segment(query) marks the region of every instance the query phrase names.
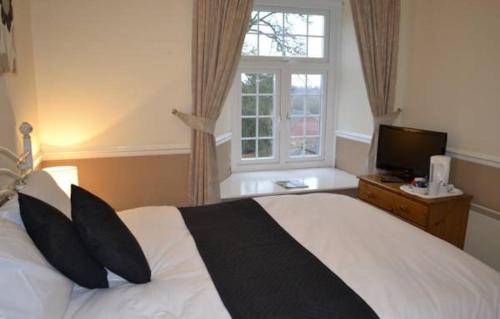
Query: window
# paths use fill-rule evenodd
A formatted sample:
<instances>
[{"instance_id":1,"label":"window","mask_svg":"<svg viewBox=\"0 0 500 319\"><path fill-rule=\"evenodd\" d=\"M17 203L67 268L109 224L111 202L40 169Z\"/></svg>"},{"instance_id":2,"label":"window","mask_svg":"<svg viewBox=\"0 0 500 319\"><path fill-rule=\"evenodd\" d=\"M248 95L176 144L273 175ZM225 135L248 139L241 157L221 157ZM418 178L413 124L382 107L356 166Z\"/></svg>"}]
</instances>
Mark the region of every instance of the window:
<instances>
[{"instance_id":1,"label":"window","mask_svg":"<svg viewBox=\"0 0 500 319\"><path fill-rule=\"evenodd\" d=\"M289 142L288 155L293 158L306 157L315 157L321 155L322 134L321 125L323 114L322 110L323 90L323 76L320 74L291 74L291 109L289 117L290 126L289 131L290 138Z\"/></svg>"},{"instance_id":2,"label":"window","mask_svg":"<svg viewBox=\"0 0 500 319\"><path fill-rule=\"evenodd\" d=\"M242 54L246 56L290 57L321 58L325 56L324 48L325 40L325 15L300 13L295 13L264 10L266 11L253 11L251 17L250 28L246 36Z\"/></svg>"},{"instance_id":3,"label":"window","mask_svg":"<svg viewBox=\"0 0 500 319\"><path fill-rule=\"evenodd\" d=\"M250 25L244 43L238 77L231 100L238 104L234 110L232 160L233 171L250 170L329 166L333 159L333 87L332 78L334 73L333 56L335 39L333 32L332 17L338 17L340 12L334 2L323 7L312 9L256 7L252 13Z\"/></svg>"},{"instance_id":4,"label":"window","mask_svg":"<svg viewBox=\"0 0 500 319\"><path fill-rule=\"evenodd\" d=\"M275 93L275 74L271 73L241 73L241 155L242 159L268 159L274 157Z\"/></svg>"}]
</instances>

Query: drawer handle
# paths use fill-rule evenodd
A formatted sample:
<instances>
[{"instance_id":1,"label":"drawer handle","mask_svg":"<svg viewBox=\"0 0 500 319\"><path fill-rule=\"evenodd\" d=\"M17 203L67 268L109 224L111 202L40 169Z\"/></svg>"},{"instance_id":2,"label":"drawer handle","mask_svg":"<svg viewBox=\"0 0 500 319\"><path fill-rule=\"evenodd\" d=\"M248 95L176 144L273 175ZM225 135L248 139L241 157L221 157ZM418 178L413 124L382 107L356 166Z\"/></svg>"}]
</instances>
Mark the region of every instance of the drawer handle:
<instances>
[{"instance_id":1,"label":"drawer handle","mask_svg":"<svg viewBox=\"0 0 500 319\"><path fill-rule=\"evenodd\" d=\"M404 212L408 212L408 210L409 210L407 206L403 205L400 205L399 210L400 208L400 211Z\"/></svg>"},{"instance_id":2,"label":"drawer handle","mask_svg":"<svg viewBox=\"0 0 500 319\"><path fill-rule=\"evenodd\" d=\"M370 198L374 198L375 196L373 192L367 192L367 197Z\"/></svg>"}]
</instances>

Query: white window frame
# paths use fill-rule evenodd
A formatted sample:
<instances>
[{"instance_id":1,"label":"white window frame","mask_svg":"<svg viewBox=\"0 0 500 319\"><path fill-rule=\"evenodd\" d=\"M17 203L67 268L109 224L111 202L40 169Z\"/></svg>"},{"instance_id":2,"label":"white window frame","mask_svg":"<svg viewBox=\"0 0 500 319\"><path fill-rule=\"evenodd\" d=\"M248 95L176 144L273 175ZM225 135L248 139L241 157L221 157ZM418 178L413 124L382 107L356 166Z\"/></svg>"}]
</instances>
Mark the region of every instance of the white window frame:
<instances>
[{"instance_id":1,"label":"white window frame","mask_svg":"<svg viewBox=\"0 0 500 319\"><path fill-rule=\"evenodd\" d=\"M258 164L258 165L265 164L275 164L280 162L280 148L276 146L280 139L281 129L280 131L281 114L278 112L282 97L281 88L281 73L279 68L271 68L261 69L257 68L247 69L239 68L237 75L237 83L235 86L240 100L234 113L239 118L233 121L237 123L233 131L233 135L232 145L236 146L231 148L233 149L238 148L238 152L237 161L239 166L247 166L249 167ZM240 77L241 73L273 73L276 75L275 84L275 97L273 111L274 116L273 127L273 158L265 158L245 159L241 158L241 143L242 139L241 116L241 92L242 90ZM258 129L256 129L256 139L258 144ZM258 127L258 120L256 124Z\"/></svg>"},{"instance_id":2,"label":"white window frame","mask_svg":"<svg viewBox=\"0 0 500 319\"><path fill-rule=\"evenodd\" d=\"M338 70L336 66L340 58L339 42L341 22L341 2L336 0L312 0L308 1L280 0L273 0L269 1L255 1L254 10L273 10L297 13L325 15L325 32L324 45L325 53L323 58L293 57L269 57L247 56L242 57L232 92L234 101L239 101L232 111L232 141L231 162L232 172L265 170L307 168L332 166L334 162L335 146L336 115L337 111ZM241 155L241 84L240 75L242 73L262 73L271 72L276 73L276 106L280 113L276 117L275 125L274 158L270 159L242 160ZM288 121L281 119L286 119L290 95L290 77L292 73L304 73L323 74L323 102L324 114L321 125L322 134L321 155L317 157L295 158L288 158L288 145L281 145L283 140L289 140Z\"/></svg>"}]
</instances>

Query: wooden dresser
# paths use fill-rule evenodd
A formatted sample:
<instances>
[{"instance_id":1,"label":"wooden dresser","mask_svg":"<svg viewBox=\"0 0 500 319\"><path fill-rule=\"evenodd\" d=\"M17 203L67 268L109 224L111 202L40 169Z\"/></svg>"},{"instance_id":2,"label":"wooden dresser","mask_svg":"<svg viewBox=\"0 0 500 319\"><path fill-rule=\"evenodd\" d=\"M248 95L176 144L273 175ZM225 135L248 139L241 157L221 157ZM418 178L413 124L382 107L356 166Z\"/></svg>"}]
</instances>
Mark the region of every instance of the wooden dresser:
<instances>
[{"instance_id":1,"label":"wooden dresser","mask_svg":"<svg viewBox=\"0 0 500 319\"><path fill-rule=\"evenodd\" d=\"M462 249L463 249L470 205L473 196L465 195L436 199L425 199L403 192L398 188L403 184L397 183L385 183L381 181L381 177L377 175L359 176L358 198L382 209L400 218L405 221L414 225Z\"/></svg>"}]
</instances>

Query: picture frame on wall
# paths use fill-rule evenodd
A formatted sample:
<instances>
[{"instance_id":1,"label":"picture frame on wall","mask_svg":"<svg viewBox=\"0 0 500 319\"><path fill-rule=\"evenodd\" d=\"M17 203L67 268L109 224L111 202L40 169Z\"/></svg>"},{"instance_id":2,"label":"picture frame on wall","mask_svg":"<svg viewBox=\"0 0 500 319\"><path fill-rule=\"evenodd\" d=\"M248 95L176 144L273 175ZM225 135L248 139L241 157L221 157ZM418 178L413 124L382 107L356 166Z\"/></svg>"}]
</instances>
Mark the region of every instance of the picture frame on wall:
<instances>
[{"instance_id":1,"label":"picture frame on wall","mask_svg":"<svg viewBox=\"0 0 500 319\"><path fill-rule=\"evenodd\" d=\"M14 73L17 68L17 59L15 46L14 31L14 19L13 0L1 0L0 3L1 18L0 31L0 74L9 73Z\"/></svg>"}]
</instances>

